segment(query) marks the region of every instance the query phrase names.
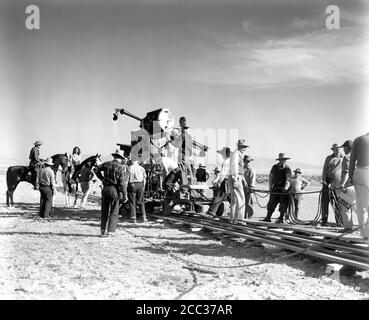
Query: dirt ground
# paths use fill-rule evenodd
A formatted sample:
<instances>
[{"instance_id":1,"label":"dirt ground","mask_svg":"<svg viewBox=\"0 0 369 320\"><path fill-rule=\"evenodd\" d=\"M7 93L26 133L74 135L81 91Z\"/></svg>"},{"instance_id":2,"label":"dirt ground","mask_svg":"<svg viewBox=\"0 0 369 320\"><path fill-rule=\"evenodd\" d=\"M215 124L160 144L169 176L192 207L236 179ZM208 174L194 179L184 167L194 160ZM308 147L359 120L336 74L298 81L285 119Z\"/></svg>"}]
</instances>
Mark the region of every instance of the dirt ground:
<instances>
[{"instance_id":1,"label":"dirt ground","mask_svg":"<svg viewBox=\"0 0 369 320\"><path fill-rule=\"evenodd\" d=\"M100 207L91 202L86 209L65 208L63 195L58 193L55 198L54 218L49 221L38 218L38 207L39 195L28 183L21 183L15 193L14 199L17 204L9 209L5 204L5 177L3 173L0 177L0 195L4 199L0 206L0 299L169 299L220 299L224 300L243 299L312 299L369 299L369 271L347 272L341 276L341 282L325 277L326 263L303 256L296 256L283 260L274 260L290 252L271 246L264 247L249 241L237 241L225 238L218 238L213 234L203 231L193 231L187 228L152 220L134 226L120 219L116 237L99 238ZM263 215L262 209L257 215Z\"/></svg>"}]
</instances>

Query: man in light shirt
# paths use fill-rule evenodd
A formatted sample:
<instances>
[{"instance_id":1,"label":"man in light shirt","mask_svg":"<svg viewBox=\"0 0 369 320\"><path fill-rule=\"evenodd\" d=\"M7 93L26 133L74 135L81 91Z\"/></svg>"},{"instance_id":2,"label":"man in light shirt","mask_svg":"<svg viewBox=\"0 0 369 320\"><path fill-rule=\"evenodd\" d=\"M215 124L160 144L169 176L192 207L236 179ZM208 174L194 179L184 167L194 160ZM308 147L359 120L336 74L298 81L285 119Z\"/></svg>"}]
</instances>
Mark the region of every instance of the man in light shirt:
<instances>
[{"instance_id":1,"label":"man in light shirt","mask_svg":"<svg viewBox=\"0 0 369 320\"><path fill-rule=\"evenodd\" d=\"M332 145L331 149L333 153L326 157L323 168L322 177L322 185L323 183L321 198L322 221L321 226L327 226L328 217L329 213L329 203L331 195L330 194L330 187L336 188L339 187L339 183L341 179L341 175L342 155L339 151L339 147L336 143Z\"/></svg>"},{"instance_id":2,"label":"man in light shirt","mask_svg":"<svg viewBox=\"0 0 369 320\"><path fill-rule=\"evenodd\" d=\"M141 213L143 222L146 222L147 220L144 202L144 192L146 181L146 172L144 168L140 165L138 159L132 158L132 164L128 168L128 175L129 175L127 191L128 191L128 199L130 211L130 222L136 223L136 205L140 208Z\"/></svg>"},{"instance_id":3,"label":"man in light shirt","mask_svg":"<svg viewBox=\"0 0 369 320\"><path fill-rule=\"evenodd\" d=\"M368 241L369 235L369 222L368 213L369 191L369 133L356 138L353 143L350 159L349 170L349 179L354 185L356 196L356 203L357 215L361 234L364 239Z\"/></svg>"},{"instance_id":4,"label":"man in light shirt","mask_svg":"<svg viewBox=\"0 0 369 320\"><path fill-rule=\"evenodd\" d=\"M223 214L224 207L222 202L227 199L229 186L228 185L228 180L230 164L230 147L225 147L217 151L217 153L221 154L224 160L223 161L219 176L218 176L216 181L213 181L213 187L215 183L218 188L215 194L211 205L207 213L214 216ZM223 210L220 210L220 206L223 207Z\"/></svg>"},{"instance_id":5,"label":"man in light shirt","mask_svg":"<svg viewBox=\"0 0 369 320\"><path fill-rule=\"evenodd\" d=\"M296 218L298 218L299 208L300 210L300 205L302 200L302 196L301 192L311 183L304 178L303 178L301 169L299 168L298 168L293 171L295 174L292 176L291 181L291 189L293 196L294 203L295 209L295 214Z\"/></svg>"},{"instance_id":6,"label":"man in light shirt","mask_svg":"<svg viewBox=\"0 0 369 320\"><path fill-rule=\"evenodd\" d=\"M40 205L40 210L39 215L43 218L50 218L50 214L52 207L52 202L53 196L56 192L56 188L55 175L54 171L49 167L53 165L53 162L51 158L48 158L44 164L45 167L39 170L36 182L36 188L39 189L41 198Z\"/></svg>"},{"instance_id":7,"label":"man in light shirt","mask_svg":"<svg viewBox=\"0 0 369 320\"><path fill-rule=\"evenodd\" d=\"M251 194L255 188L256 184L256 174L255 170L251 165L251 161L254 161L253 160L249 155L245 155L243 160L244 162L245 171L244 175L245 179L244 191L245 195L245 218L248 219L252 217L254 212L253 207L253 201L251 195Z\"/></svg>"},{"instance_id":8,"label":"man in light shirt","mask_svg":"<svg viewBox=\"0 0 369 320\"><path fill-rule=\"evenodd\" d=\"M230 218L231 222L240 221L244 220L245 208L245 202L244 185L245 181L244 172L244 164L243 159L246 152L246 148L249 147L244 139L240 139L237 143L237 149L231 153L230 160L230 167L229 176L228 180L230 189L231 197L231 203Z\"/></svg>"}]
</instances>

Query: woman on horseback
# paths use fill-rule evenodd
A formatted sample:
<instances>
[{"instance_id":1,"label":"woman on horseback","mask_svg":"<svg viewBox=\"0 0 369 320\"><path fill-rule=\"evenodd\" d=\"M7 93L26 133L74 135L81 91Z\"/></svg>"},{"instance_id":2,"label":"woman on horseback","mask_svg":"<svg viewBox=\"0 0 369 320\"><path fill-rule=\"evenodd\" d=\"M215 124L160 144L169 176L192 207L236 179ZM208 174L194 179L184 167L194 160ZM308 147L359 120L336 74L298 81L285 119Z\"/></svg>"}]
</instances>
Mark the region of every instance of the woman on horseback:
<instances>
[{"instance_id":1,"label":"woman on horseback","mask_svg":"<svg viewBox=\"0 0 369 320\"><path fill-rule=\"evenodd\" d=\"M79 147L77 146L73 148L72 154L69 155L70 177L72 177L75 171L76 166L80 164L81 162L81 151Z\"/></svg>"}]
</instances>

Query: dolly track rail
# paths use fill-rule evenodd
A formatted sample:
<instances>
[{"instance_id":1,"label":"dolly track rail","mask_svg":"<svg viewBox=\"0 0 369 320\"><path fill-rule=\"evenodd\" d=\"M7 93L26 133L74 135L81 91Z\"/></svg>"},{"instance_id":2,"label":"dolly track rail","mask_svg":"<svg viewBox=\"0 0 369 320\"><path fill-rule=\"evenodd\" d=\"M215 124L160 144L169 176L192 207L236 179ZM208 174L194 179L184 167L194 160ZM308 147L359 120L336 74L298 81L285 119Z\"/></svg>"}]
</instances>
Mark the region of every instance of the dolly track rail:
<instances>
[{"instance_id":1,"label":"dolly track rail","mask_svg":"<svg viewBox=\"0 0 369 320\"><path fill-rule=\"evenodd\" d=\"M199 227L229 235L268 244L273 245L289 250L324 260L354 267L360 269L365 270L369 270L369 245L360 242L360 239L348 239L342 238L343 234L335 236L330 233L326 233L305 228L301 228L282 225L275 226L272 224L253 222L245 224L231 224L226 221L205 219L196 215L191 216L183 214L179 215L174 214L167 216L152 214L149 216L159 219L181 223L195 227Z\"/></svg>"}]
</instances>

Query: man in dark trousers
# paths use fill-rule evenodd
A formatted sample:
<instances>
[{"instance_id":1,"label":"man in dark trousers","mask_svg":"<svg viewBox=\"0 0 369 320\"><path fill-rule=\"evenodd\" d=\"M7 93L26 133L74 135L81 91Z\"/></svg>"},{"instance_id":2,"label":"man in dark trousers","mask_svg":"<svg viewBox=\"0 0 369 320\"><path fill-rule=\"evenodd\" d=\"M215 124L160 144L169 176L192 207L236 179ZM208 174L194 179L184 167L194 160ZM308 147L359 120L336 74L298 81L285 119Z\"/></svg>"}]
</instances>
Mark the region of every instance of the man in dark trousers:
<instances>
[{"instance_id":1,"label":"man in dark trousers","mask_svg":"<svg viewBox=\"0 0 369 320\"><path fill-rule=\"evenodd\" d=\"M271 222L271 218L274 211L277 205L279 204L279 208L280 216L276 222L277 223L283 223L283 219L288 207L289 201L289 196L288 191L290 187L291 173L291 169L285 162L291 158L286 157L284 153L280 153L278 158L275 160L279 161L277 164L273 165L269 175L269 183L270 197L269 201L267 205L267 216L261 221Z\"/></svg>"},{"instance_id":2,"label":"man in dark trousers","mask_svg":"<svg viewBox=\"0 0 369 320\"><path fill-rule=\"evenodd\" d=\"M200 163L199 167L196 172L196 179L198 184L201 185L206 185L206 182L209 178L209 174L206 170L206 166L205 166L201 164ZM204 190L200 190L200 192L203 196L204 194Z\"/></svg>"},{"instance_id":3,"label":"man in dark trousers","mask_svg":"<svg viewBox=\"0 0 369 320\"><path fill-rule=\"evenodd\" d=\"M120 149L113 153L112 152L113 160L105 162L94 169L96 175L103 183L101 206L101 236L111 236L115 235L118 219L119 201L123 199L125 184L125 168L122 163L125 158L123 153Z\"/></svg>"},{"instance_id":4,"label":"man in dark trousers","mask_svg":"<svg viewBox=\"0 0 369 320\"><path fill-rule=\"evenodd\" d=\"M40 203L40 210L39 215L43 218L50 218L50 214L52 207L52 202L53 196L56 192L56 188L55 175L54 171L49 167L53 165L53 162L51 158L48 158L44 164L45 167L39 170L38 175L36 181L36 188L39 189L41 198Z\"/></svg>"},{"instance_id":5,"label":"man in dark trousers","mask_svg":"<svg viewBox=\"0 0 369 320\"><path fill-rule=\"evenodd\" d=\"M31 182L34 186L35 190L36 188L36 181L38 174L39 169L42 167L42 161L39 156L40 154L40 147L43 143L39 140L35 142L34 141L34 145L30 151L29 158L30 161L29 166L31 173Z\"/></svg>"},{"instance_id":6,"label":"man in dark trousers","mask_svg":"<svg viewBox=\"0 0 369 320\"><path fill-rule=\"evenodd\" d=\"M144 194L146 179L146 172L144 168L140 165L138 159L132 158L132 164L128 168L128 176L129 176L127 189L128 195L128 200L130 211L130 217L129 222L136 223L136 205L138 205L142 214L142 218L143 222L147 222L147 220L144 202Z\"/></svg>"}]
</instances>

